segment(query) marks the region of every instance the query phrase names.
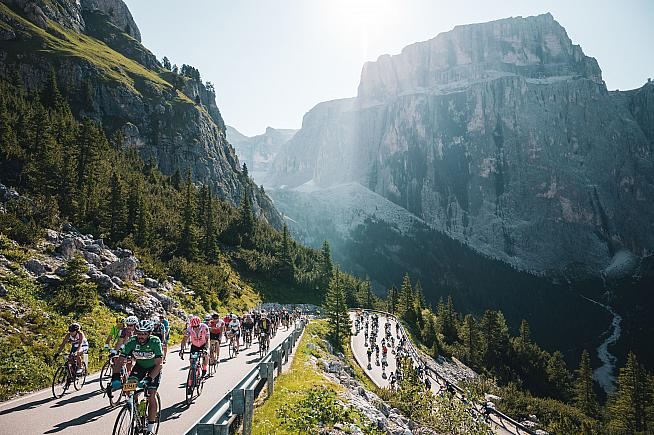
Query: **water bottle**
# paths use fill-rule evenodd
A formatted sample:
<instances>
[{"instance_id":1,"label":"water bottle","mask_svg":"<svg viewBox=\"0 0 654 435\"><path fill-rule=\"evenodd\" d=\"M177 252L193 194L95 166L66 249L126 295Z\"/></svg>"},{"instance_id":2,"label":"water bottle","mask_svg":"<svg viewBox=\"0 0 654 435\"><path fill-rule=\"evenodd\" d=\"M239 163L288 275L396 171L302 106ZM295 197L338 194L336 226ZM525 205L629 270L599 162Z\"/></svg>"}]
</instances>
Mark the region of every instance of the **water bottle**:
<instances>
[{"instance_id":1,"label":"water bottle","mask_svg":"<svg viewBox=\"0 0 654 435\"><path fill-rule=\"evenodd\" d=\"M139 417L140 416L145 416L147 401L145 400L141 400L138 405L137 408Z\"/></svg>"}]
</instances>

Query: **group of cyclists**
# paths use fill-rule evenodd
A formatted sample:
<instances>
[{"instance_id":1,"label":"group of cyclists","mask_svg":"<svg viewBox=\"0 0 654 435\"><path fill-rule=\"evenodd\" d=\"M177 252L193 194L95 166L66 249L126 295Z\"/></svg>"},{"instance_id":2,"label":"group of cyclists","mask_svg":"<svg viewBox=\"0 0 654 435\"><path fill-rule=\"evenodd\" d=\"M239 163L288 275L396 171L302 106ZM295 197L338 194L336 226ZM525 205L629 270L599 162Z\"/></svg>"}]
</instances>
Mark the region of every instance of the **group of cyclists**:
<instances>
[{"instance_id":1,"label":"group of cyclists","mask_svg":"<svg viewBox=\"0 0 654 435\"><path fill-rule=\"evenodd\" d=\"M158 415L156 392L160 384L162 369L166 361L167 349L170 336L170 325L165 315L161 314L151 319L140 319L133 315L124 318L118 316L105 341L104 350L109 352L112 363L111 381L104 390L110 399L126 382L134 382L145 391L148 403L147 410L147 434L155 434L155 423ZM203 356L202 377L207 377L207 365L211 359L219 363L220 355L220 345L223 339L233 347L237 356L240 346L250 346L253 335L266 342L266 350L279 327L284 326L288 330L300 316L300 310L289 311L284 309L279 311L252 310L240 316L230 313L223 317L216 313L206 315L203 322L198 316L193 315L188 318L179 354L182 359L188 343L190 345L190 353L198 353ZM68 333L63 339L55 355L59 355L66 344L71 344L69 357L75 361L75 367L78 372L88 365L88 341L79 323L71 323L68 329Z\"/></svg>"}]
</instances>

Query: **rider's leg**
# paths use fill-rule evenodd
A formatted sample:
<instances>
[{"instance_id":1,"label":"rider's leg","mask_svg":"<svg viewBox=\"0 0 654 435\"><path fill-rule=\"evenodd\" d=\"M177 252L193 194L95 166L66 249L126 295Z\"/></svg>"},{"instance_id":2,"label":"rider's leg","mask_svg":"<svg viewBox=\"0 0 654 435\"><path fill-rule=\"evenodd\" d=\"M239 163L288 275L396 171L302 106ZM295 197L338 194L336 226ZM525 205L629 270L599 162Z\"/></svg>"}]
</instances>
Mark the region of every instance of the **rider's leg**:
<instances>
[{"instance_id":1,"label":"rider's leg","mask_svg":"<svg viewBox=\"0 0 654 435\"><path fill-rule=\"evenodd\" d=\"M158 410L157 407L156 393L157 389L149 389L149 394L147 398L148 404L148 425L147 430L150 432L154 432L154 427L156 423Z\"/></svg>"}]
</instances>

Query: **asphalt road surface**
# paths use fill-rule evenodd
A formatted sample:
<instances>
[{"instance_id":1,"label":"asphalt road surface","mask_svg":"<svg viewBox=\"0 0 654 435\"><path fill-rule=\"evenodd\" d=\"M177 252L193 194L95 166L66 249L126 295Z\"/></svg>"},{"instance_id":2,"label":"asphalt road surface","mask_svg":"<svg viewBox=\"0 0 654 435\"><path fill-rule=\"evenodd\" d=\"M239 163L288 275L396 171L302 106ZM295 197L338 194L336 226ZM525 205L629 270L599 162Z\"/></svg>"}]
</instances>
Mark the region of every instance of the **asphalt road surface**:
<instances>
[{"instance_id":1,"label":"asphalt road surface","mask_svg":"<svg viewBox=\"0 0 654 435\"><path fill-rule=\"evenodd\" d=\"M110 408L108 399L100 390L97 374L87 376L87 384L79 391L68 392L60 399L54 399L50 388L43 390L0 404L0 434L5 435L39 434L92 435L111 434L120 407ZM218 401L240 381L259 361L258 343L255 337L252 346L248 349L243 349L235 359L229 359L227 344L222 342L217 373L205 383L202 395L188 407L185 403L185 384L188 372L188 353L181 361L177 350L169 352L163 371L159 390L162 406L159 434L180 434L185 432L193 425ZM276 335L271 341L271 350L289 335L293 328L287 331L281 326Z\"/></svg>"}]
</instances>

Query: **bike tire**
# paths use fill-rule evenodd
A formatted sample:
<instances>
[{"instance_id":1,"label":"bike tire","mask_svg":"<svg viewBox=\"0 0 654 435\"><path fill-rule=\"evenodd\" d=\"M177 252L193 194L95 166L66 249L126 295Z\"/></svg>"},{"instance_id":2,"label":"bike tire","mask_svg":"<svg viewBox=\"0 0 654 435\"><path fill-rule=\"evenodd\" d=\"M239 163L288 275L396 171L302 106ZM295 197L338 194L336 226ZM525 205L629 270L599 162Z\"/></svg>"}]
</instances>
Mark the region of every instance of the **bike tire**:
<instances>
[{"instance_id":1,"label":"bike tire","mask_svg":"<svg viewBox=\"0 0 654 435\"><path fill-rule=\"evenodd\" d=\"M193 398L193 392L195 388L195 370L191 367L189 370L185 389L186 391L185 403L189 406L191 405Z\"/></svg>"},{"instance_id":2,"label":"bike tire","mask_svg":"<svg viewBox=\"0 0 654 435\"><path fill-rule=\"evenodd\" d=\"M112 373L111 366L111 358L109 358L104 364L100 372L100 376L99 381L101 391L104 391L110 382Z\"/></svg>"},{"instance_id":3,"label":"bike tire","mask_svg":"<svg viewBox=\"0 0 654 435\"><path fill-rule=\"evenodd\" d=\"M87 372L86 364L82 361L82 373L80 374L75 373L75 377L73 383L73 385L76 391L78 391L84 386L86 382Z\"/></svg>"},{"instance_id":4,"label":"bike tire","mask_svg":"<svg viewBox=\"0 0 654 435\"><path fill-rule=\"evenodd\" d=\"M235 348L233 344L233 341L230 341L228 348L229 348L229 357L230 359L234 358L235 354Z\"/></svg>"},{"instance_id":5,"label":"bike tire","mask_svg":"<svg viewBox=\"0 0 654 435\"><path fill-rule=\"evenodd\" d=\"M201 394L203 389L204 383L204 378L201 377L201 372L198 367L198 371L196 371L196 380L197 378L196 387L197 396L199 397Z\"/></svg>"},{"instance_id":6,"label":"bike tire","mask_svg":"<svg viewBox=\"0 0 654 435\"><path fill-rule=\"evenodd\" d=\"M52 391L54 398L60 398L64 395L68 388L68 378L67 367L65 366L61 366L56 370L52 380Z\"/></svg>"},{"instance_id":7,"label":"bike tire","mask_svg":"<svg viewBox=\"0 0 654 435\"><path fill-rule=\"evenodd\" d=\"M119 412L116 418L114 425L113 431L113 435L135 435L134 420L134 415L132 409L126 404Z\"/></svg>"}]
</instances>

